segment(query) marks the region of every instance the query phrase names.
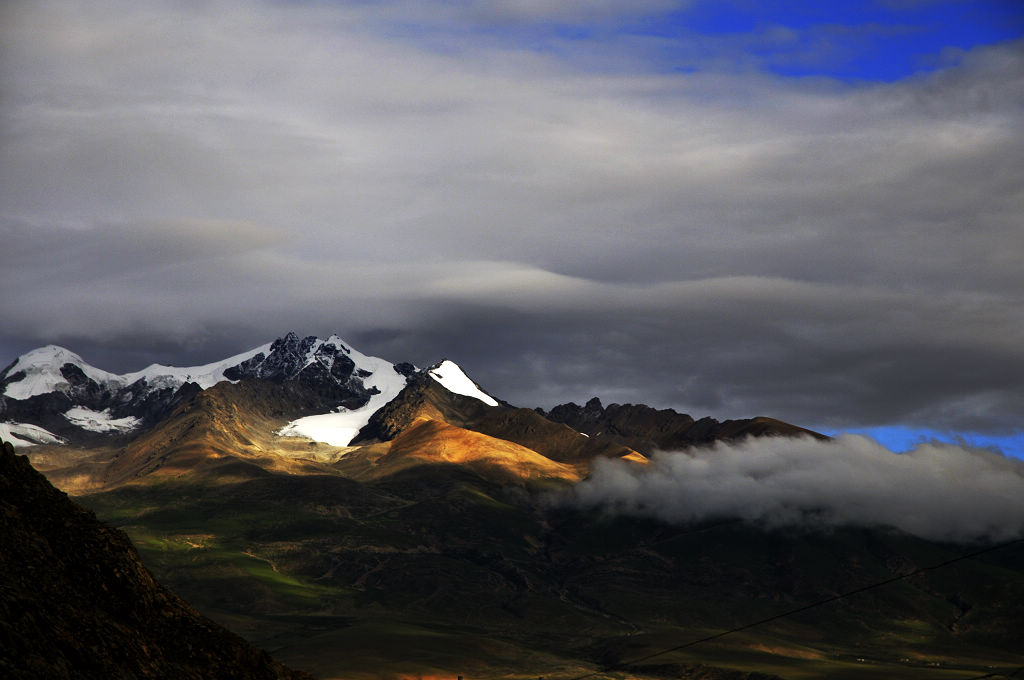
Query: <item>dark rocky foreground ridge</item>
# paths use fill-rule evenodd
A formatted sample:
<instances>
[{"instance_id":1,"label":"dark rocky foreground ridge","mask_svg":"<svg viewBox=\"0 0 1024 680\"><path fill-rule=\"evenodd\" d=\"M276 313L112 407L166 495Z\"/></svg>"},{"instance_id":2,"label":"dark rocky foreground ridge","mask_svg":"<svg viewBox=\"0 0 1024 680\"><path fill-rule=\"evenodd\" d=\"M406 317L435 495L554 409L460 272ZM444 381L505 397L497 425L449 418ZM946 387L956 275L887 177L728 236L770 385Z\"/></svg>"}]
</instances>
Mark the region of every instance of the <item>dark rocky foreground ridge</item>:
<instances>
[{"instance_id":1,"label":"dark rocky foreground ridge","mask_svg":"<svg viewBox=\"0 0 1024 680\"><path fill-rule=\"evenodd\" d=\"M289 669L238 637L210 621L169 590L158 584L141 562L126 535L98 521L93 513L74 503L31 467L26 457L16 455L10 443L0 442L0 605L0 676L14 680L75 678L80 679L222 679L311 680L311 676Z\"/></svg>"}]
</instances>

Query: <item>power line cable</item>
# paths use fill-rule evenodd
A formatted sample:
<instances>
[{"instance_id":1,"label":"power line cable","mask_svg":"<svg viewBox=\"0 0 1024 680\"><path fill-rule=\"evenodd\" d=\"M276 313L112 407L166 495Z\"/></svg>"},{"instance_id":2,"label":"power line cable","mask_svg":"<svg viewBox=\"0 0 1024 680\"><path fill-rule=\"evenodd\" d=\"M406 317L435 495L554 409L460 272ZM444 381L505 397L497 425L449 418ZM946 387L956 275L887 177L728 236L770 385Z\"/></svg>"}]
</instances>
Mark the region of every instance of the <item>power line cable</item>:
<instances>
[{"instance_id":1,"label":"power line cable","mask_svg":"<svg viewBox=\"0 0 1024 680\"><path fill-rule=\"evenodd\" d=\"M602 673L627 667L670 653L683 650L800 613L915 576L925 572L936 570L963 561L1001 550L1014 545L1024 543L1024 537L991 546L955 557L936 564L917 568L905 574L896 576L826 598L762 619L711 635L692 640L686 643L641 656L633 659L602 667L589 673L572 678L569 680L584 680ZM995 677L1013 677L1024 670L1022 666L1010 676L990 675L981 676L977 679Z\"/></svg>"}]
</instances>

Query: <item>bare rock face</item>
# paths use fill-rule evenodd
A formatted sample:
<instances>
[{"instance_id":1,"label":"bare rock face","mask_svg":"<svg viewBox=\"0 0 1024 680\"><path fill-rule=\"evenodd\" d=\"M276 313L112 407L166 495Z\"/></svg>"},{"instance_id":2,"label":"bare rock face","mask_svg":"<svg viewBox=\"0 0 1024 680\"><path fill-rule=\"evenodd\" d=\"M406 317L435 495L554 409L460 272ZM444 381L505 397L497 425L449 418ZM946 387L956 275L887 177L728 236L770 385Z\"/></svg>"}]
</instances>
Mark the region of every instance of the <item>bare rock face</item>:
<instances>
[{"instance_id":1,"label":"bare rock face","mask_svg":"<svg viewBox=\"0 0 1024 680\"><path fill-rule=\"evenodd\" d=\"M334 342L320 342L314 335L300 339L293 331L273 342L267 355L260 353L236 366L225 370L224 375L231 380L255 380L277 383L289 382L301 385L310 393L331 404L353 409L363 406L376 390L369 389L362 383L367 374L357 370L354 361L348 356L350 349Z\"/></svg>"},{"instance_id":2,"label":"bare rock face","mask_svg":"<svg viewBox=\"0 0 1024 680\"><path fill-rule=\"evenodd\" d=\"M71 501L31 467L26 457L16 455L10 443L0 443L0 618L0 677L22 680L41 678L124 679L196 679L205 678L287 680L311 680L311 676L288 669L245 641L208 620L173 593L157 583L141 562L126 535L99 522L94 514Z\"/></svg>"}]
</instances>

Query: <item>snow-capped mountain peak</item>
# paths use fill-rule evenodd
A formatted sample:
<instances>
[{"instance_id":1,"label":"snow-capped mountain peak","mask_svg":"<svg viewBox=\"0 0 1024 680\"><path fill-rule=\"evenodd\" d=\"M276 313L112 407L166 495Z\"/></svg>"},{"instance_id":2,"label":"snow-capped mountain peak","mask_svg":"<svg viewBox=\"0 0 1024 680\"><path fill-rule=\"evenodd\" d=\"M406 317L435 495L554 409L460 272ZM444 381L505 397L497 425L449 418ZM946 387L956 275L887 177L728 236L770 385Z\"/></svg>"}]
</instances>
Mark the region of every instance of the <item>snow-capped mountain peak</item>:
<instances>
[{"instance_id":1,"label":"snow-capped mountain peak","mask_svg":"<svg viewBox=\"0 0 1024 680\"><path fill-rule=\"evenodd\" d=\"M117 375L90 365L74 352L56 345L49 345L32 350L21 356L0 378L5 385L2 395L10 399L21 400L54 392L69 393L76 384L75 377L66 375L71 371L65 367L69 365L79 368L84 377L109 391L118 391L130 386L144 384L146 391L169 388L176 389L187 383L196 383L204 390L225 379L225 371L262 352L266 352L270 348L268 344L220 361L193 367L176 367L154 364L139 371Z\"/></svg>"},{"instance_id":2,"label":"snow-capped mountain peak","mask_svg":"<svg viewBox=\"0 0 1024 680\"><path fill-rule=\"evenodd\" d=\"M331 412L303 417L291 422L278 432L281 436L303 437L337 446L347 446L376 411L396 397L407 384L408 376L415 368L406 364L396 365L384 359L363 354L354 349L338 336L334 335L323 341L313 338L306 338L296 345L297 337L290 333L285 339L292 348L305 352L304 372L318 364L320 371L327 371L331 376L347 374L358 379L369 397L363 404L342 404Z\"/></svg>"},{"instance_id":3,"label":"snow-capped mountain peak","mask_svg":"<svg viewBox=\"0 0 1024 680\"><path fill-rule=\"evenodd\" d=\"M196 391L209 388L218 382L230 379L224 374L231 368L269 349L269 344L221 361L195 367L176 367L154 364L142 370L119 375L92 366L71 350L55 345L48 345L26 352L0 374L0 413L10 434L20 434L22 443L59 443L82 432L105 433L128 433L144 425L152 424Z\"/></svg>"},{"instance_id":4,"label":"snow-capped mountain peak","mask_svg":"<svg viewBox=\"0 0 1024 680\"><path fill-rule=\"evenodd\" d=\"M484 391L473 381L468 377L458 364L446 358L428 370L428 375L452 393L475 398L491 406L498 406L498 402Z\"/></svg>"},{"instance_id":5,"label":"snow-capped mountain peak","mask_svg":"<svg viewBox=\"0 0 1024 680\"><path fill-rule=\"evenodd\" d=\"M397 397L416 373L424 373L452 393L477 399L492 407L499 403L474 383L456 363L446 359L423 371L407 363L398 364L361 353L336 334L323 340L313 336L300 337L291 331L279 339L225 359L198 366L182 367L153 364L144 369L119 375L93 367L72 351L52 344L26 353L0 374L0 419L23 435L22 439L46 443L83 437L124 435L153 425L198 392L224 381L254 380L275 383L296 383L297 394L304 394L306 413L312 404L322 404L323 412L294 420L278 432L285 436L298 436L346 447L376 411Z\"/></svg>"},{"instance_id":6,"label":"snow-capped mountain peak","mask_svg":"<svg viewBox=\"0 0 1024 680\"><path fill-rule=\"evenodd\" d=\"M88 365L78 354L56 345L48 345L30 351L19 357L16 361L0 378L7 383L2 394L8 398L23 400L38 395L54 392L65 392L71 389L72 385L68 377L62 369L69 364L76 367L88 378L100 385L121 382L121 377Z\"/></svg>"}]
</instances>

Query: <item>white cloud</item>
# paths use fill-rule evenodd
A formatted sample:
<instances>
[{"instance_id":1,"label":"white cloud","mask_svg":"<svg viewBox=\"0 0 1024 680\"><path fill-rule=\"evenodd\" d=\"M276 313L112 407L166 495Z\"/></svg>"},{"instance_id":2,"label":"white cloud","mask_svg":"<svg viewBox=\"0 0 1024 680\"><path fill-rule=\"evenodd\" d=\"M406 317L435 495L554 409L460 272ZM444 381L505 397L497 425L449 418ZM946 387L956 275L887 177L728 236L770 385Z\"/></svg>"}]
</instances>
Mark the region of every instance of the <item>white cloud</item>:
<instances>
[{"instance_id":1,"label":"white cloud","mask_svg":"<svg viewBox=\"0 0 1024 680\"><path fill-rule=\"evenodd\" d=\"M718 443L713 448L656 454L649 468L616 461L601 461L591 476L572 490L573 502L586 506L604 506L611 512L659 518L671 522L694 522L719 518L739 518L770 527L798 526L822 529L841 526L879 526L895 528L927 539L958 541L1013 539L1024 534L1024 463L988 451L941 443L922 444L906 454L895 454L869 439L848 434L828 443L812 439L768 438L749 439L739 443Z\"/></svg>"}]
</instances>

